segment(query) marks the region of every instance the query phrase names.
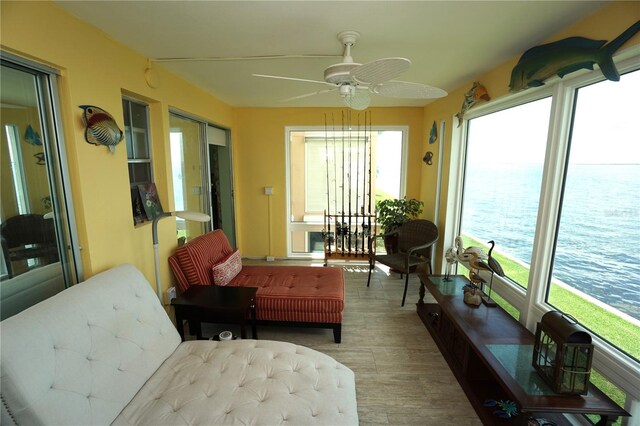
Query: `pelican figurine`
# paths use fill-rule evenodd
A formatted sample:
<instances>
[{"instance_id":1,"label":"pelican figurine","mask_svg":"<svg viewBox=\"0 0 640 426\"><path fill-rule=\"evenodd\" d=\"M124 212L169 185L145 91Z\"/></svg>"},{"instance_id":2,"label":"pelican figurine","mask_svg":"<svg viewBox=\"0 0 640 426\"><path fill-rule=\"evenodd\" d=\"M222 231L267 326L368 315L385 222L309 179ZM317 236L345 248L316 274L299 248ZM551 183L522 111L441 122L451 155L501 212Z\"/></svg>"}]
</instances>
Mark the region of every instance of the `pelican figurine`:
<instances>
[{"instance_id":1,"label":"pelican figurine","mask_svg":"<svg viewBox=\"0 0 640 426\"><path fill-rule=\"evenodd\" d=\"M482 248L473 246L463 249L463 244L462 239L459 235L455 239L456 252L457 260L464 262L469 262L473 259L483 259L487 257Z\"/></svg>"},{"instance_id":2,"label":"pelican figurine","mask_svg":"<svg viewBox=\"0 0 640 426\"><path fill-rule=\"evenodd\" d=\"M468 247L464 250L462 239L459 235L455 238L456 256L458 261L461 262L466 263L470 269L469 280L475 285L482 284L484 280L481 280L478 274L474 272L474 269L478 270L483 269L480 265L485 262L482 260L487 258L487 257L482 248L473 246Z\"/></svg>"}]
</instances>

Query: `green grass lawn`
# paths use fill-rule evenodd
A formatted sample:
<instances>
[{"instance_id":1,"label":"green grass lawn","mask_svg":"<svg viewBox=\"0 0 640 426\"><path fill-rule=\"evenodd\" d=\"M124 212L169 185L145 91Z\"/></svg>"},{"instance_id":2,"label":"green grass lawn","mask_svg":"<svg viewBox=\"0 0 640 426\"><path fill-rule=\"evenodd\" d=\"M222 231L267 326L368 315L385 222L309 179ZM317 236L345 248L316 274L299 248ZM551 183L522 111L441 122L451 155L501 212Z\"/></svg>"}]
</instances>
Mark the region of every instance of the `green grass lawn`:
<instances>
[{"instance_id":1,"label":"green grass lawn","mask_svg":"<svg viewBox=\"0 0 640 426\"><path fill-rule=\"evenodd\" d=\"M556 309L571 314L583 325L635 358L640 360L640 327L632 323L602 307L561 286L554 280L551 284L548 300ZM500 263L509 278L522 286L526 289L529 277L529 271L526 266L495 251L492 254ZM488 251L487 246L468 237L464 237L465 246L475 246L484 247ZM512 311L516 308L504 308L517 318Z\"/></svg>"},{"instance_id":2,"label":"green grass lawn","mask_svg":"<svg viewBox=\"0 0 640 426\"><path fill-rule=\"evenodd\" d=\"M640 327L606 309L563 287L557 281L552 280L547 301L554 307L559 310L572 315L584 326L635 358L640 360ZM509 278L526 289L529 278L529 271L528 267L493 250L492 256L498 260ZM590 378L593 383L621 406L624 407L625 397L624 392L610 382L596 371L592 371ZM493 291L492 296L500 306L517 319L519 315L519 311ZM465 247L472 246L484 247L486 253L489 247L467 236L463 237ZM459 266L459 273L468 275L468 270L463 266Z\"/></svg>"}]
</instances>

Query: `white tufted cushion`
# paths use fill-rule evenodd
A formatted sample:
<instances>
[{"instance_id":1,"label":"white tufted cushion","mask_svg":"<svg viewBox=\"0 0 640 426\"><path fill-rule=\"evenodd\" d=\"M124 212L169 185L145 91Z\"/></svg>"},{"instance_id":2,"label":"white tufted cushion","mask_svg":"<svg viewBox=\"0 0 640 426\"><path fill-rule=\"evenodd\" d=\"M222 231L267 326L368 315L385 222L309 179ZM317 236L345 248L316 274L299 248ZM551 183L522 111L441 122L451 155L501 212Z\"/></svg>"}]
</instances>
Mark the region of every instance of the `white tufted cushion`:
<instances>
[{"instance_id":1,"label":"white tufted cushion","mask_svg":"<svg viewBox=\"0 0 640 426\"><path fill-rule=\"evenodd\" d=\"M131 265L123 265L95 276L0 323L1 333L0 385L2 401L1 424L102 425L113 423L122 425L137 424L160 425L198 424L207 425L232 424L255 425L327 425L358 424L354 375L352 371L328 356L310 349L283 342L245 340L225 342L193 341L180 344L179 335L144 276Z\"/></svg>"},{"instance_id":2,"label":"white tufted cushion","mask_svg":"<svg viewBox=\"0 0 640 426\"><path fill-rule=\"evenodd\" d=\"M111 423L165 359L171 355L180 342L179 335L144 276L131 265L123 265L97 275L44 301L1 323L1 355L0 372L3 412L2 423L8 425L13 421L22 424L90 425Z\"/></svg>"},{"instance_id":3,"label":"white tufted cushion","mask_svg":"<svg viewBox=\"0 0 640 426\"><path fill-rule=\"evenodd\" d=\"M183 343L145 385L115 421L115 425L145 424L150 425L226 425L231 424L254 425L358 425L358 420L354 376L352 371L325 354L304 347L282 342L244 340L223 342L193 341Z\"/></svg>"}]
</instances>

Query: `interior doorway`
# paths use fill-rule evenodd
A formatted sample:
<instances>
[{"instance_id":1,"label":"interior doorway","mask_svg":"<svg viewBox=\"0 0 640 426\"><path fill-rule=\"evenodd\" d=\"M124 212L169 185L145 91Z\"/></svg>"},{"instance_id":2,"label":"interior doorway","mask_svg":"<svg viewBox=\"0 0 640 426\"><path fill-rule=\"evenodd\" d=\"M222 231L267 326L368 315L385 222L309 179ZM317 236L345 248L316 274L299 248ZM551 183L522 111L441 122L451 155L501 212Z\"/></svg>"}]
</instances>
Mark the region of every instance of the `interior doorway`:
<instances>
[{"instance_id":1,"label":"interior doorway","mask_svg":"<svg viewBox=\"0 0 640 426\"><path fill-rule=\"evenodd\" d=\"M232 166L229 134L228 130L208 125L207 130L208 154L209 160L210 182L211 216L214 229L222 229L229 241L232 247L236 248L235 233L234 204L232 174Z\"/></svg>"},{"instance_id":2,"label":"interior doorway","mask_svg":"<svg viewBox=\"0 0 640 426\"><path fill-rule=\"evenodd\" d=\"M230 142L230 134L228 130L210 124L196 117L180 112L172 111L170 115L170 127L171 159L175 209L202 212L211 215L211 223L202 223L177 219L178 240L187 241L212 229L223 229L232 247L236 246L233 184L232 179L232 164Z\"/></svg>"}]
</instances>

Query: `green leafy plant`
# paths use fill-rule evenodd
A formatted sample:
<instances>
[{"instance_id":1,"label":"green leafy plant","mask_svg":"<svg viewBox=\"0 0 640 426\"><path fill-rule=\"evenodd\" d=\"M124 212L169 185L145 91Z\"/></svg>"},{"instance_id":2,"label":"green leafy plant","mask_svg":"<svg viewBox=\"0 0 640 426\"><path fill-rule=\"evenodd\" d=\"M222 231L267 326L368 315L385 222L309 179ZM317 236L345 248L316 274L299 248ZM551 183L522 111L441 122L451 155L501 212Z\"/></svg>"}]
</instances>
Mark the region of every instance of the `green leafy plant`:
<instances>
[{"instance_id":1,"label":"green leafy plant","mask_svg":"<svg viewBox=\"0 0 640 426\"><path fill-rule=\"evenodd\" d=\"M381 226L385 233L392 231L403 224L418 217L422 213L424 204L422 201L415 199L406 199L406 197L402 199L388 199L380 200L376 202L377 221Z\"/></svg>"}]
</instances>

